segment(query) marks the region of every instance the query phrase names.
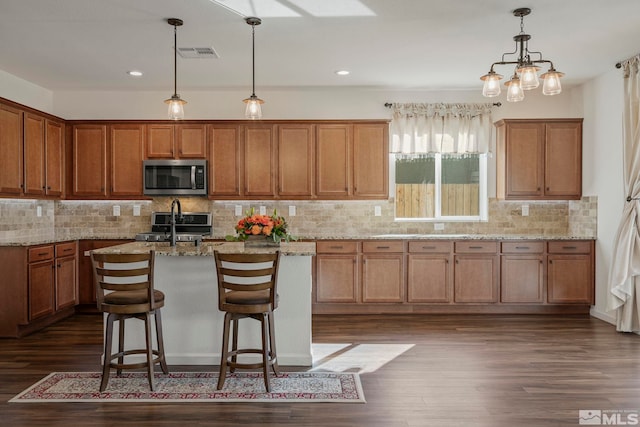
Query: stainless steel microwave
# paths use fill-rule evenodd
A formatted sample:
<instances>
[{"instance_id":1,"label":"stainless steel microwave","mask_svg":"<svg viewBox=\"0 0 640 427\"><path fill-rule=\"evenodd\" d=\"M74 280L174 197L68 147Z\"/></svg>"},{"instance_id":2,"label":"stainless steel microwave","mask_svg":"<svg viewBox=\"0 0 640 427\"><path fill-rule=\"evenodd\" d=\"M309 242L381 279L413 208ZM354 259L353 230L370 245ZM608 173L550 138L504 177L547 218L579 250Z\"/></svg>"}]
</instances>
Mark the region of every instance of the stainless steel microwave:
<instances>
[{"instance_id":1,"label":"stainless steel microwave","mask_svg":"<svg viewBox=\"0 0 640 427\"><path fill-rule=\"evenodd\" d=\"M168 196L179 195L185 195L198 196L207 195L207 161L196 159L182 159L180 160L147 160L143 161L143 182L145 195L164 195Z\"/></svg>"}]
</instances>

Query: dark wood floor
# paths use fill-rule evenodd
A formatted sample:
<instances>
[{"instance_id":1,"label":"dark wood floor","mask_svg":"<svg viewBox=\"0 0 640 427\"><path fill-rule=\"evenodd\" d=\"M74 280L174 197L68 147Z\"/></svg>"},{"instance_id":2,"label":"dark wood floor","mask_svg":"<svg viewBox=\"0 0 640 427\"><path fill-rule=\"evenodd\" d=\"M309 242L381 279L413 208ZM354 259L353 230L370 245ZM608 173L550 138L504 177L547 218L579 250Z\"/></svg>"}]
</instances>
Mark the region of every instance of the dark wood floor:
<instances>
[{"instance_id":1,"label":"dark wood floor","mask_svg":"<svg viewBox=\"0 0 640 427\"><path fill-rule=\"evenodd\" d=\"M617 333L611 325L586 316L453 316L449 315L315 316L313 320L313 342L349 344L341 352L322 361L338 360L354 351L364 351L363 366L358 366L357 358L348 367L349 371L372 370L361 374L367 404L299 403L222 403L147 404L95 403L8 404L8 400L52 371L98 371L101 348L101 317L93 315L78 315L21 340L0 339L0 426L230 426L234 425L309 426L537 426L578 425L578 409L623 410L640 411L640 336ZM373 360L369 351L384 353L389 344L414 345L394 358ZM192 370L214 370L215 366L199 367Z\"/></svg>"}]
</instances>

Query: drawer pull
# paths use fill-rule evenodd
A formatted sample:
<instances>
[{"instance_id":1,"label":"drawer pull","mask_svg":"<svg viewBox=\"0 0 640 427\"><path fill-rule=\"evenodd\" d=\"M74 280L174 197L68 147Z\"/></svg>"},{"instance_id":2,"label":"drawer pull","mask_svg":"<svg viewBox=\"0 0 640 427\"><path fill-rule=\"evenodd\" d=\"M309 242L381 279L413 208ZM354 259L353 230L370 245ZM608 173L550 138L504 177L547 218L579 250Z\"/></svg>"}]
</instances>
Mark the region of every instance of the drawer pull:
<instances>
[{"instance_id":1,"label":"drawer pull","mask_svg":"<svg viewBox=\"0 0 640 427\"><path fill-rule=\"evenodd\" d=\"M62 250L64 251L62 252L70 252L74 250L71 248L67 248Z\"/></svg>"},{"instance_id":2,"label":"drawer pull","mask_svg":"<svg viewBox=\"0 0 640 427\"><path fill-rule=\"evenodd\" d=\"M376 246L376 249L388 249L391 247L387 246Z\"/></svg>"},{"instance_id":3,"label":"drawer pull","mask_svg":"<svg viewBox=\"0 0 640 427\"><path fill-rule=\"evenodd\" d=\"M330 246L331 249L343 249L343 246Z\"/></svg>"},{"instance_id":4,"label":"drawer pull","mask_svg":"<svg viewBox=\"0 0 640 427\"><path fill-rule=\"evenodd\" d=\"M572 250L574 250L578 248L575 246L563 246L563 249Z\"/></svg>"},{"instance_id":5,"label":"drawer pull","mask_svg":"<svg viewBox=\"0 0 640 427\"><path fill-rule=\"evenodd\" d=\"M434 246L422 246L422 249L430 249L432 250L437 248Z\"/></svg>"},{"instance_id":6,"label":"drawer pull","mask_svg":"<svg viewBox=\"0 0 640 427\"><path fill-rule=\"evenodd\" d=\"M39 255L37 256L46 256L50 254L47 252L41 252L37 254Z\"/></svg>"},{"instance_id":7,"label":"drawer pull","mask_svg":"<svg viewBox=\"0 0 640 427\"><path fill-rule=\"evenodd\" d=\"M527 246L516 246L515 249L522 250L526 250L531 249Z\"/></svg>"},{"instance_id":8,"label":"drawer pull","mask_svg":"<svg viewBox=\"0 0 640 427\"><path fill-rule=\"evenodd\" d=\"M481 246L469 246L469 249L483 249L483 247Z\"/></svg>"}]
</instances>

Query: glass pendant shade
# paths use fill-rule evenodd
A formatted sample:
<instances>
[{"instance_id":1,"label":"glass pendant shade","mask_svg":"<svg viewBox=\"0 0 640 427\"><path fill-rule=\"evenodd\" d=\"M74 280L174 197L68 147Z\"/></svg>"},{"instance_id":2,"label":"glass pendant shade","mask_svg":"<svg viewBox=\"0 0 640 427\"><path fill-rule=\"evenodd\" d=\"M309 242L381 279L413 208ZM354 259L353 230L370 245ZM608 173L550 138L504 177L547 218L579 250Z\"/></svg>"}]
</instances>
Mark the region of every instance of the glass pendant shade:
<instances>
[{"instance_id":1,"label":"glass pendant shade","mask_svg":"<svg viewBox=\"0 0 640 427\"><path fill-rule=\"evenodd\" d=\"M545 95L555 95L561 93L562 89L561 88L560 78L565 74L555 71L552 67L549 71L541 75L541 78L544 80L542 93Z\"/></svg>"},{"instance_id":2,"label":"glass pendant shade","mask_svg":"<svg viewBox=\"0 0 640 427\"><path fill-rule=\"evenodd\" d=\"M495 97L500 95L501 91L500 84L500 80L504 77L492 71L488 73L480 78L484 81L483 90L483 96L488 97Z\"/></svg>"},{"instance_id":3,"label":"glass pendant shade","mask_svg":"<svg viewBox=\"0 0 640 427\"><path fill-rule=\"evenodd\" d=\"M246 103L245 116L247 119L251 119L253 120L262 118L261 104L265 102L259 98L254 94L247 98L242 101Z\"/></svg>"},{"instance_id":4,"label":"glass pendant shade","mask_svg":"<svg viewBox=\"0 0 640 427\"><path fill-rule=\"evenodd\" d=\"M180 120L184 118L184 110L183 105L187 103L187 102L181 99L178 94L175 94L164 102L168 104L168 115L169 119L174 120Z\"/></svg>"},{"instance_id":5,"label":"glass pendant shade","mask_svg":"<svg viewBox=\"0 0 640 427\"><path fill-rule=\"evenodd\" d=\"M524 100L524 93L521 84L520 79L514 75L510 81L505 84L508 88L507 93L507 102L518 102Z\"/></svg>"},{"instance_id":6,"label":"glass pendant shade","mask_svg":"<svg viewBox=\"0 0 640 427\"><path fill-rule=\"evenodd\" d=\"M520 75L520 78L522 90L529 90L537 88L539 85L539 81L537 73L539 71L539 67L529 65L527 66L519 67L517 71Z\"/></svg>"}]
</instances>

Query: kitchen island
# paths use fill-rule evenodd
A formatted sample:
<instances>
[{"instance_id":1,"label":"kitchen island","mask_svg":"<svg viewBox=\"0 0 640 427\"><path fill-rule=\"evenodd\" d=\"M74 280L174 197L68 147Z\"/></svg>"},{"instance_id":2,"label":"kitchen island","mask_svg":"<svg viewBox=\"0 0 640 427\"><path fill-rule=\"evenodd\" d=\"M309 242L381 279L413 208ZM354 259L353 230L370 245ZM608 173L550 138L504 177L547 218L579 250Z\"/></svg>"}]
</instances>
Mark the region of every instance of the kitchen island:
<instances>
[{"instance_id":1,"label":"kitchen island","mask_svg":"<svg viewBox=\"0 0 640 427\"><path fill-rule=\"evenodd\" d=\"M155 272L155 288L165 293L165 305L162 309L164 343L167 362L172 365L219 365L222 337L222 330L224 314L218 310L217 278L213 256L215 250L226 253L262 253L280 250L281 254L278 277L279 307L274 311L278 359L280 365L310 366L312 362L311 347L311 329L312 257L315 253L315 242L288 242L276 247L249 247L240 242L205 242L198 246L178 243L174 248L167 243L135 242L94 250L98 253L140 253L152 250L156 251ZM260 324L244 318L241 325L240 346L260 346ZM126 346L139 347L144 341L143 323L130 321L127 327Z\"/></svg>"}]
</instances>

